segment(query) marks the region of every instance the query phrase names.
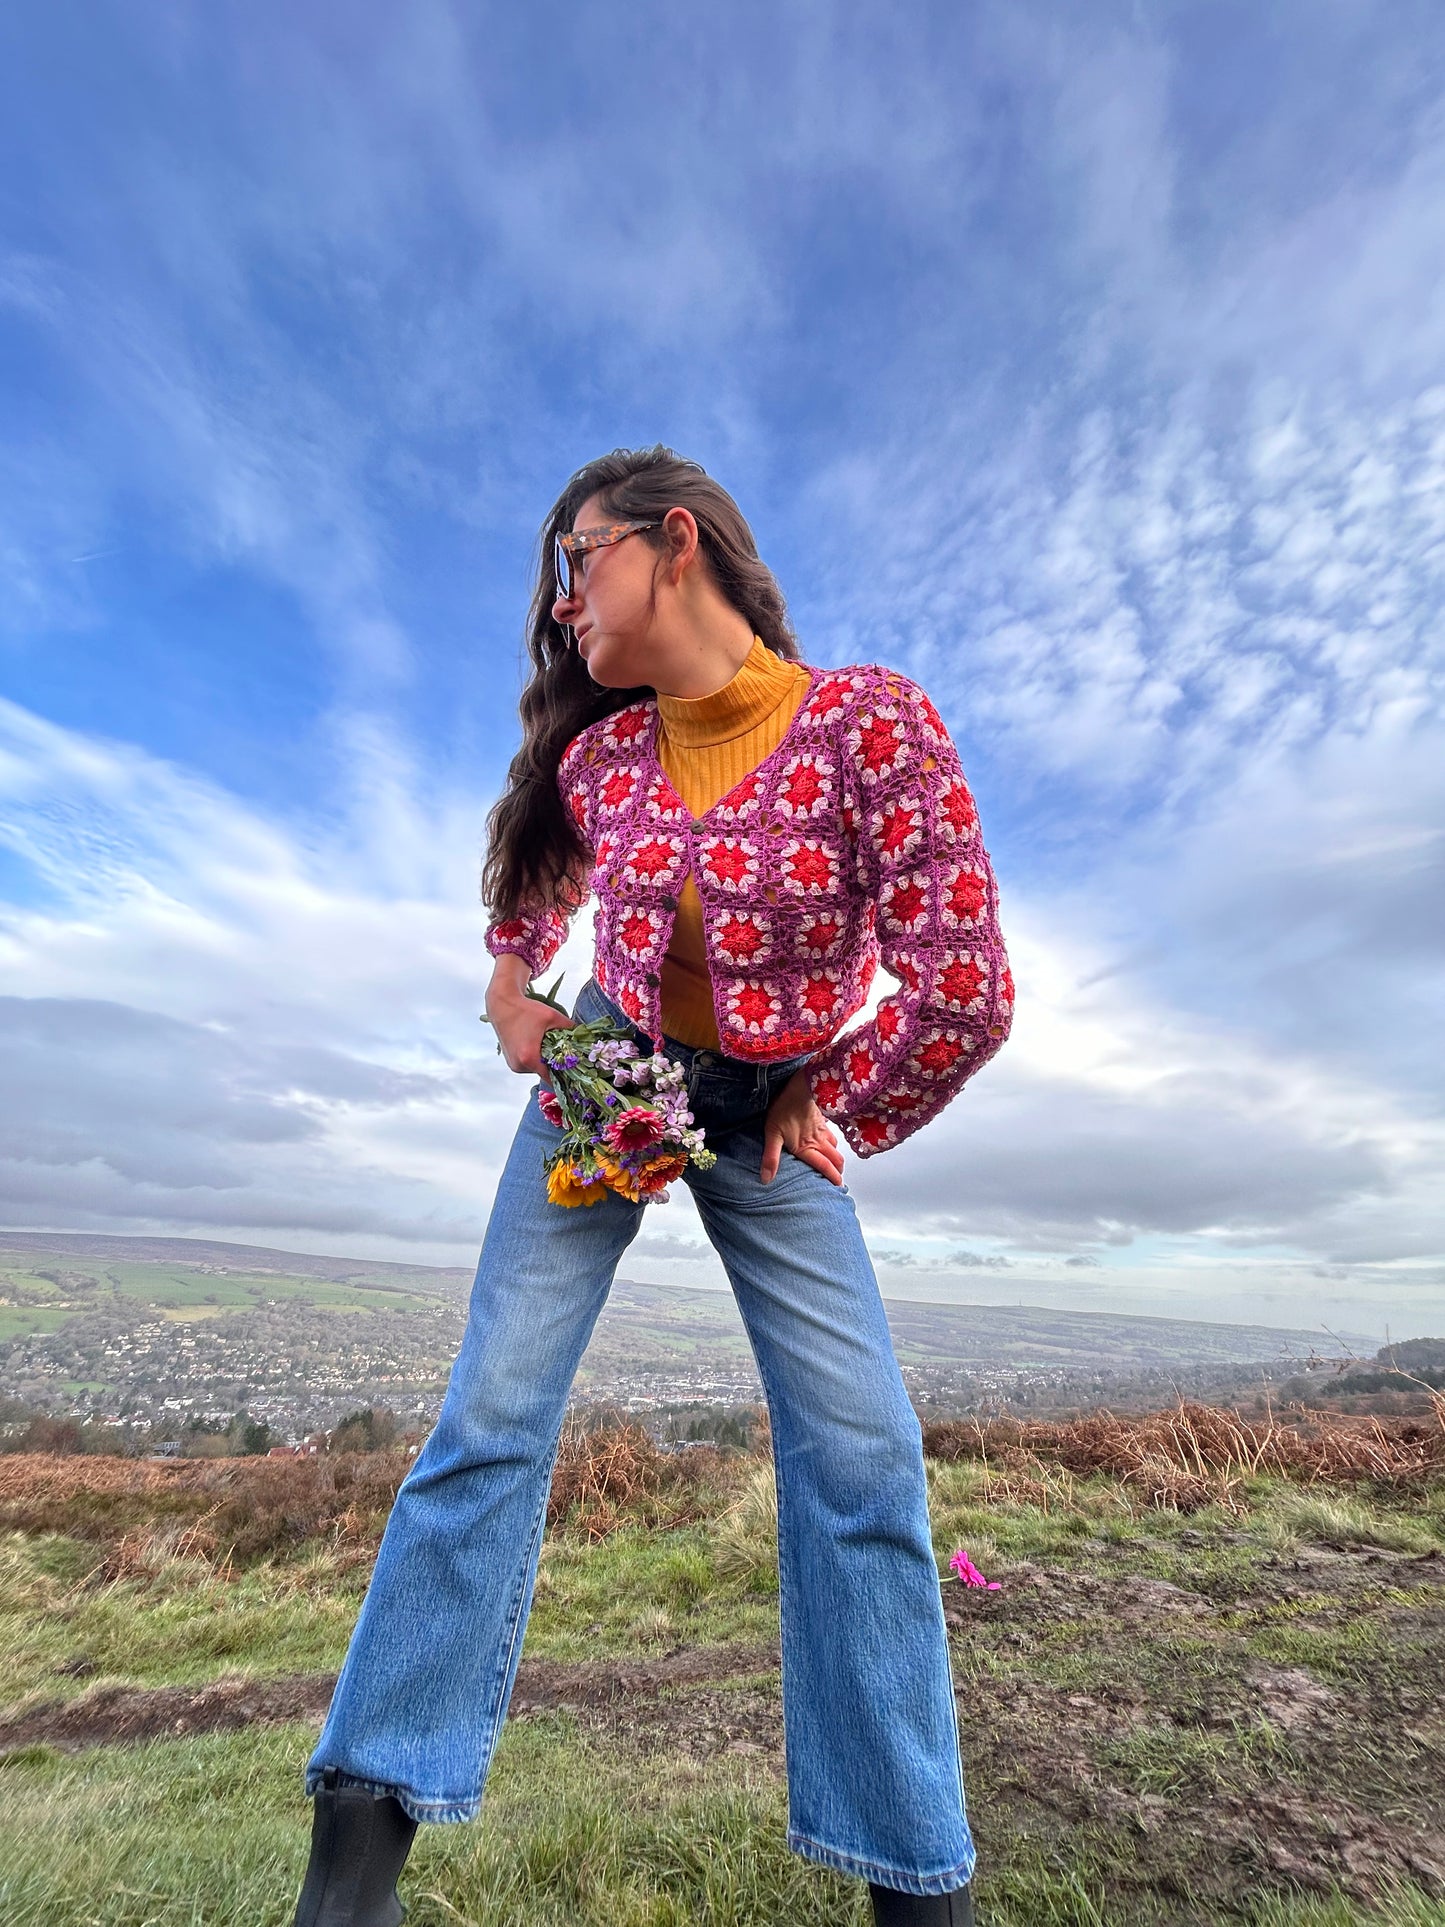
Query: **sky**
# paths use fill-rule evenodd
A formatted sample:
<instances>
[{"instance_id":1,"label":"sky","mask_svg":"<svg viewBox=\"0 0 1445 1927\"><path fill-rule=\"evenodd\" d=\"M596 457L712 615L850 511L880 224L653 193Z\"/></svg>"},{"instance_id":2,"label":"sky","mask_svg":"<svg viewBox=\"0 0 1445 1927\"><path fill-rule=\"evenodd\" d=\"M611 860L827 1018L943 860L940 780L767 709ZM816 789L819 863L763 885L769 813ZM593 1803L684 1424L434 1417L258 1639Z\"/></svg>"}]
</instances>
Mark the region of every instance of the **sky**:
<instances>
[{"instance_id":1,"label":"sky","mask_svg":"<svg viewBox=\"0 0 1445 1927\"><path fill-rule=\"evenodd\" d=\"M885 662L915 676L943 710L977 794L1020 994L1013 1040L937 1121L901 1147L847 1171L888 1294L1240 1320L1378 1337L1445 1331L1442 602L1445 560L1445 18L1436 0L932 4L520 9L496 4L17 0L0 14L0 1222L15 1227L225 1237L301 1251L471 1264L528 1083L506 1072L478 1019L488 972L478 885L486 815L512 753L537 531L570 471L604 449L663 441L705 464L741 503L813 663ZM628 1276L710 1286L722 1276L681 1187L628 1254ZM586 914L563 953L570 994L590 965Z\"/></svg>"}]
</instances>

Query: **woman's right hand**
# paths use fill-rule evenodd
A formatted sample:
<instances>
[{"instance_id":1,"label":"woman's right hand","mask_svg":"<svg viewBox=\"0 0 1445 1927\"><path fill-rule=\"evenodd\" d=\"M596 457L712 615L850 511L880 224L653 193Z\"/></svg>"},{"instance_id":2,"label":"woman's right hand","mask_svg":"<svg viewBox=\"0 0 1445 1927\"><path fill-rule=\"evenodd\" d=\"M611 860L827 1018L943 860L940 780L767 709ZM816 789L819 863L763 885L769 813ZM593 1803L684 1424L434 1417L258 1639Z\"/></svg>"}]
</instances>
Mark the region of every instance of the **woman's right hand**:
<instances>
[{"instance_id":1,"label":"woman's right hand","mask_svg":"<svg viewBox=\"0 0 1445 1927\"><path fill-rule=\"evenodd\" d=\"M485 997L486 1015L497 1035L499 1049L510 1071L538 1076L550 1089L550 1078L541 1060L540 1047L545 1031L570 1021L553 1006L526 995L530 979L525 960L514 955L498 957Z\"/></svg>"}]
</instances>

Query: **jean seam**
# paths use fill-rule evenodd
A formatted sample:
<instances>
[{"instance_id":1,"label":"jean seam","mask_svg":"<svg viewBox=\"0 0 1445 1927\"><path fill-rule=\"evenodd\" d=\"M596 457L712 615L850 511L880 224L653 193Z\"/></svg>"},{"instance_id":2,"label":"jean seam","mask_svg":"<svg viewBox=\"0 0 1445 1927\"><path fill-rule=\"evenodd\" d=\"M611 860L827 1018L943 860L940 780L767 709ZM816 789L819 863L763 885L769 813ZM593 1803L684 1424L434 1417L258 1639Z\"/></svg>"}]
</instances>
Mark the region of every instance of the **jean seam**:
<instances>
[{"instance_id":1,"label":"jean seam","mask_svg":"<svg viewBox=\"0 0 1445 1927\"><path fill-rule=\"evenodd\" d=\"M777 1432L771 1422L775 1403L773 1390L759 1352L749 1339L763 1389L770 1420L770 1443L773 1462L778 1518L778 1559L781 1682L785 1686L782 1694L786 1767L790 1807L794 1775L789 1757L790 1745L787 1705L786 1678L788 1634L792 1618L782 1553L785 1481L783 1476L781 1451Z\"/></svg>"},{"instance_id":2,"label":"jean seam","mask_svg":"<svg viewBox=\"0 0 1445 1927\"><path fill-rule=\"evenodd\" d=\"M480 1803L489 1769L505 1720L510 1695L504 1692L517 1648L529 1573L534 1555L544 1530L551 1480L560 1444L560 1431L548 1458L531 1532L520 1568L508 1619L509 1636L496 1687L497 1702L482 1760L482 1768L474 1798Z\"/></svg>"}]
</instances>

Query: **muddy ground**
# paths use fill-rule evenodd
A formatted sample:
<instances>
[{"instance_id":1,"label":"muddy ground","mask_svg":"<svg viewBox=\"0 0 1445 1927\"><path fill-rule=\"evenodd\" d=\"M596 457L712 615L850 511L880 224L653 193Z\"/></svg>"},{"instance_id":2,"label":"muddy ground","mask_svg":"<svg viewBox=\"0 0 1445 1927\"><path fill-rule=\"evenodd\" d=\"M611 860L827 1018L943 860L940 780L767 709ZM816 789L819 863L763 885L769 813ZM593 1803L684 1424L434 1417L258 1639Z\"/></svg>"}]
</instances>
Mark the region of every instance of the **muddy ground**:
<instances>
[{"instance_id":1,"label":"muddy ground","mask_svg":"<svg viewBox=\"0 0 1445 1927\"><path fill-rule=\"evenodd\" d=\"M1002 1590L944 1589L972 1814L983 1856L1047 1853L1051 1840L1086 1837L1117 1904L1117 1919L1228 1919L1243 1892L1288 1884L1371 1899L1399 1879L1445 1894L1445 1557L1302 1549L1192 1589L1118 1570L1102 1545L1084 1570L1022 1564L1002 1573ZM733 1751L782 1774L782 1723L776 1647L687 1648L621 1663L523 1662L510 1712L517 1720L565 1712L594 1742L698 1761ZM0 1752L43 1744L67 1750L280 1721L320 1721L332 1687L330 1675L262 1679L231 1677L198 1689L96 1686L78 1699L35 1705L0 1726ZM83 1678L87 1661L77 1654L60 1671Z\"/></svg>"}]
</instances>

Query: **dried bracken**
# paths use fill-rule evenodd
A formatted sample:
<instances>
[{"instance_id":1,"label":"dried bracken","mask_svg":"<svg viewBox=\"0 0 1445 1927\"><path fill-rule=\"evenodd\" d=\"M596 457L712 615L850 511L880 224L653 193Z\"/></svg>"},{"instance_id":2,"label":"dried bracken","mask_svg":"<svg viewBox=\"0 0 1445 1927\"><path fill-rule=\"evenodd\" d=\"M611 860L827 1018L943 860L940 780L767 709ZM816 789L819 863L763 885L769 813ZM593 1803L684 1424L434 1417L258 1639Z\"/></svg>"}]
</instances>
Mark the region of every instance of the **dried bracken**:
<instances>
[{"instance_id":1,"label":"dried bracken","mask_svg":"<svg viewBox=\"0 0 1445 1927\"><path fill-rule=\"evenodd\" d=\"M291 1554L319 1541L347 1563L372 1557L411 1455L402 1450L283 1459L158 1460L88 1455L0 1454L0 1530L64 1533L106 1547L97 1571L104 1579L143 1577L180 1558L220 1567ZM570 1423L563 1433L548 1509L549 1524L597 1540L627 1524L669 1527L691 1523L708 1512L710 1496L729 1476L727 1455L708 1447L666 1453L635 1423L588 1429Z\"/></svg>"},{"instance_id":2,"label":"dried bracken","mask_svg":"<svg viewBox=\"0 0 1445 1927\"><path fill-rule=\"evenodd\" d=\"M1060 1470L1077 1476L1110 1475L1157 1508L1189 1512L1211 1503L1241 1510L1240 1488L1248 1478L1267 1475L1332 1486L1370 1482L1392 1488L1412 1487L1445 1475L1445 1399L1436 1392L1430 1418L1351 1417L1290 1406L1281 1416L1246 1420L1238 1412L1188 1403L1148 1415L1118 1415L1104 1411L1062 1423L1001 1418L929 1426L924 1435L925 1453L939 1460L977 1460L988 1472L986 1496L1003 1502L1044 1504Z\"/></svg>"},{"instance_id":3,"label":"dried bracken","mask_svg":"<svg viewBox=\"0 0 1445 1927\"><path fill-rule=\"evenodd\" d=\"M338 1551L362 1556L374 1550L409 1457L402 1451L295 1459L145 1460L100 1456L0 1455L0 1528L33 1532L56 1531L107 1546L106 1574L135 1577L180 1557L219 1565L287 1554L319 1539Z\"/></svg>"},{"instance_id":4,"label":"dried bracken","mask_svg":"<svg viewBox=\"0 0 1445 1927\"><path fill-rule=\"evenodd\" d=\"M548 1508L548 1523L597 1541L627 1524L674 1527L697 1522L710 1508L707 1502L724 1476L725 1457L713 1448L701 1447L680 1453L665 1453L639 1424L628 1423L591 1429L570 1422L564 1430L554 1471Z\"/></svg>"}]
</instances>

